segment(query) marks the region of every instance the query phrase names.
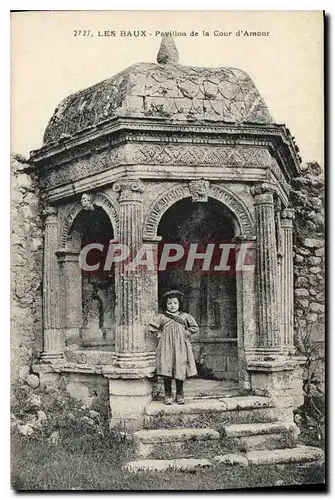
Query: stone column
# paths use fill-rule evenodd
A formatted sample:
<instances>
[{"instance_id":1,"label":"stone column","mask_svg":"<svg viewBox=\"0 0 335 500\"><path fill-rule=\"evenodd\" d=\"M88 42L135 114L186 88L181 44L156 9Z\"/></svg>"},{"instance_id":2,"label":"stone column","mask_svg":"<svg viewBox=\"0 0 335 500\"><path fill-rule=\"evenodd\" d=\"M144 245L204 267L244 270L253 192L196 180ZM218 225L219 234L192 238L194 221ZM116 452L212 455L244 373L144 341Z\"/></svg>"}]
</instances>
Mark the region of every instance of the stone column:
<instances>
[{"instance_id":1,"label":"stone column","mask_svg":"<svg viewBox=\"0 0 335 500\"><path fill-rule=\"evenodd\" d=\"M43 277L43 315L44 337L44 348L41 359L45 362L53 363L63 359L64 343L63 333L60 323L61 318L60 299L60 290L59 267L57 260L56 253L58 242L58 224L57 215L58 211L57 207L49 205L45 209L43 214L45 218L44 245L44 260L43 264L44 268Z\"/></svg>"},{"instance_id":2,"label":"stone column","mask_svg":"<svg viewBox=\"0 0 335 500\"><path fill-rule=\"evenodd\" d=\"M153 258L154 269L149 269L143 273L143 314L142 318L144 325L148 325L154 314L158 314L158 306L159 302L158 297L158 245L162 238L159 236L143 240L143 244L148 246L148 248ZM146 349L152 351L156 351L157 339L157 335L148 333L146 336Z\"/></svg>"},{"instance_id":3,"label":"stone column","mask_svg":"<svg viewBox=\"0 0 335 500\"><path fill-rule=\"evenodd\" d=\"M257 241L256 246L256 263L257 301L258 323L258 349L265 354L276 353L281 351L281 341L278 320L278 294L279 290L277 252L274 201L275 185L265 183L252 188L252 193L254 197Z\"/></svg>"},{"instance_id":4,"label":"stone column","mask_svg":"<svg viewBox=\"0 0 335 500\"><path fill-rule=\"evenodd\" d=\"M148 366L148 362L154 357L146 351L145 326L143 322L143 307L144 301L143 274L147 271L140 266L130 266L131 262L137 254L142 245L143 210L142 199L145 185L138 179L125 178L115 183L113 189L121 194L118 199L120 208L119 215L120 221L119 242L129 248L129 258L116 266L115 270L116 290L116 308L117 324L115 349L117 355L116 364L122 368L140 368Z\"/></svg>"},{"instance_id":5,"label":"stone column","mask_svg":"<svg viewBox=\"0 0 335 500\"><path fill-rule=\"evenodd\" d=\"M57 252L58 261L60 266L60 276L61 292L60 301L62 313L62 325L68 345L78 345L81 334L82 320L82 282L81 269L79 263L79 251L72 249L62 249Z\"/></svg>"},{"instance_id":6,"label":"stone column","mask_svg":"<svg viewBox=\"0 0 335 500\"><path fill-rule=\"evenodd\" d=\"M282 341L284 348L288 354L293 354L295 353L293 333L293 315L294 293L293 259L293 228L294 210L287 208L282 211L281 216L282 238L282 244L283 256L280 267L280 276L281 308L280 312L281 320L281 327Z\"/></svg>"},{"instance_id":7,"label":"stone column","mask_svg":"<svg viewBox=\"0 0 335 500\"><path fill-rule=\"evenodd\" d=\"M116 356L114 365L103 370L103 375L109 379L110 411L111 409L110 427L121 426L126 430L131 431L143 428L143 423L145 407L152 399L152 384L150 378L154 376L155 364L155 353L147 350L145 306L147 302L145 298L146 290L144 275L147 271L140 266L131 266L132 261L142 246L143 211L142 200L144 189L143 183L139 179L124 178L114 184L113 189L120 194L119 199L119 218L120 222L119 237L119 242L129 248L129 258L115 266L116 302L116 338L115 346Z\"/></svg>"},{"instance_id":8,"label":"stone column","mask_svg":"<svg viewBox=\"0 0 335 500\"><path fill-rule=\"evenodd\" d=\"M251 388L255 394L270 397L277 408L276 414L282 421L293 422L293 375L296 365L295 360L288 360L284 353L278 319L278 309L280 304L279 295L280 289L276 235L274 201L275 185L266 183L252 188L252 192L254 196L257 239L256 252L256 269L258 316L258 346L253 355L249 357L247 364L251 382Z\"/></svg>"},{"instance_id":9,"label":"stone column","mask_svg":"<svg viewBox=\"0 0 335 500\"><path fill-rule=\"evenodd\" d=\"M250 389L250 384L249 375L246 369L246 357L249 351L257 347L257 336L255 316L256 315L255 296L255 236L251 235L238 235L233 240L236 244L236 250L237 260L240 259L239 255L241 251L247 250L248 256L252 255L251 262L246 263L244 258L242 264L243 268L236 268L236 287L237 309L237 324L238 346L239 376L239 384L242 389Z\"/></svg>"}]
</instances>

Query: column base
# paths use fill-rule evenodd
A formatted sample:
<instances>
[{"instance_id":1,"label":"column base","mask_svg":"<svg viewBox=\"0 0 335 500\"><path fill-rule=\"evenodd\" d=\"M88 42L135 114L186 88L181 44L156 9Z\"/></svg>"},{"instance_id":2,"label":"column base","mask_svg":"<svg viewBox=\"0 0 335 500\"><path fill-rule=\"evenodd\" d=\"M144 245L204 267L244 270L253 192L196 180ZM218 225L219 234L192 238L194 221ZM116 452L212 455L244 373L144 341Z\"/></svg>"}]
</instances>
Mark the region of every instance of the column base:
<instances>
[{"instance_id":1,"label":"column base","mask_svg":"<svg viewBox=\"0 0 335 500\"><path fill-rule=\"evenodd\" d=\"M295 346L291 345L284 345L282 349L283 353L288 356L294 356L296 352L296 350Z\"/></svg>"},{"instance_id":2,"label":"column base","mask_svg":"<svg viewBox=\"0 0 335 500\"><path fill-rule=\"evenodd\" d=\"M41 358L40 358L42 362L48 364L59 363L59 362L64 360L65 359L64 354L63 352L44 352L41 354Z\"/></svg>"},{"instance_id":3,"label":"column base","mask_svg":"<svg viewBox=\"0 0 335 500\"><path fill-rule=\"evenodd\" d=\"M286 359L286 352L281 345L277 347L253 347L245 348L245 354L248 359L266 360L266 358L271 358L271 360L276 360L281 359L285 357Z\"/></svg>"},{"instance_id":4,"label":"column base","mask_svg":"<svg viewBox=\"0 0 335 500\"><path fill-rule=\"evenodd\" d=\"M121 353L117 352L115 360L115 366L121 369L128 369L132 370L143 369L155 369L156 352L129 352Z\"/></svg>"},{"instance_id":5,"label":"column base","mask_svg":"<svg viewBox=\"0 0 335 500\"><path fill-rule=\"evenodd\" d=\"M42 351L41 359L45 363L53 363L58 362L64 359L64 330L57 328L45 328L43 333L45 342L45 347L43 353Z\"/></svg>"}]
</instances>

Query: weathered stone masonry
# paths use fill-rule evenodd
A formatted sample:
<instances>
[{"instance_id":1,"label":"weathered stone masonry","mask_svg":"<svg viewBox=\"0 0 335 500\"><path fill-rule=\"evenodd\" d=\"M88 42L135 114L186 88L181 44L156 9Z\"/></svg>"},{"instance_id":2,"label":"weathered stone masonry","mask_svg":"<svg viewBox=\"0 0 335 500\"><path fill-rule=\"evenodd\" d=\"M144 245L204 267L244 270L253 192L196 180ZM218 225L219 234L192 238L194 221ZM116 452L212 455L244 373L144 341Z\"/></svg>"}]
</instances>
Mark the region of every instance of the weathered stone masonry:
<instances>
[{"instance_id":1,"label":"weathered stone masonry","mask_svg":"<svg viewBox=\"0 0 335 500\"><path fill-rule=\"evenodd\" d=\"M293 181L291 196L295 208L294 241L294 281L295 287L294 291L295 309L295 344L300 351L306 353L309 347L317 347L314 355L318 360L313 361L316 379L324 387L324 353L325 331L325 264L324 213L324 182L321 167L315 163L308 163L303 167L301 176Z\"/></svg>"},{"instance_id":2,"label":"weathered stone masonry","mask_svg":"<svg viewBox=\"0 0 335 500\"><path fill-rule=\"evenodd\" d=\"M13 382L18 378L20 369L23 365L30 364L38 358L43 349L42 304L42 284L43 234L42 207L37 176L28 164L18 160L14 155L11 162L11 177L12 199L11 213L12 225L11 229L12 233L11 240L12 249L11 254L11 287L12 293L11 316L11 371Z\"/></svg>"}]
</instances>

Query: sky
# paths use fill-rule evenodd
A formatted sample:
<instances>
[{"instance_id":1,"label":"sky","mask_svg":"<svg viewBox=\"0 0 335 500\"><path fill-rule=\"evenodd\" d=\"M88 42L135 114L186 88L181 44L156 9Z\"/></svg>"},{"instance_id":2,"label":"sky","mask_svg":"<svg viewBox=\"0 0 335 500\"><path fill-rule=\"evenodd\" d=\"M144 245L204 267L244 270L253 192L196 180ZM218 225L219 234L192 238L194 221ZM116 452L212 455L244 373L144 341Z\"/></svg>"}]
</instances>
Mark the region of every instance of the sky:
<instances>
[{"instance_id":1,"label":"sky","mask_svg":"<svg viewBox=\"0 0 335 500\"><path fill-rule=\"evenodd\" d=\"M11 151L28 157L30 151L41 147L44 130L56 107L66 96L112 76L136 62L155 62L161 39L155 32L173 31L186 32L186 37L176 36L175 41L179 51L179 64L206 67L233 67L242 69L250 75L264 99L275 122L286 124L296 139L303 161L317 161L323 166L323 28L321 11L103 11L39 11L33 12L16 12L11 14ZM120 36L122 31L131 31L146 30L147 37ZM245 31L264 32L266 36L244 36ZM89 36L75 36L75 30L90 32ZM106 31L115 31L116 36L98 36ZM198 32L199 36L190 36L191 31ZM215 31L232 35L214 35ZM203 31L207 31L211 35L203 37ZM239 29L243 36L235 36Z\"/></svg>"}]
</instances>

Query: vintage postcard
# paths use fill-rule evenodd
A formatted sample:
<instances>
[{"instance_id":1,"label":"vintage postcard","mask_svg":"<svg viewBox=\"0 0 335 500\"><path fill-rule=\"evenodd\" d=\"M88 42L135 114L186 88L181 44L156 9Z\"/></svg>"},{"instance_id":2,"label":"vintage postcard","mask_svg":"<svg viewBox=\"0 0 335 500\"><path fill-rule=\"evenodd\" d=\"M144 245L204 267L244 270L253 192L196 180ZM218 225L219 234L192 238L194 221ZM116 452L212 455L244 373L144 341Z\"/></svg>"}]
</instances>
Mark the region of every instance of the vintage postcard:
<instances>
[{"instance_id":1,"label":"vintage postcard","mask_svg":"<svg viewBox=\"0 0 335 500\"><path fill-rule=\"evenodd\" d=\"M322 11L28 11L11 13L11 211L12 229L11 432L11 482L13 490L93 490L100 491L143 490L191 491L294 487L323 488L325 483L324 154L324 15Z\"/></svg>"}]
</instances>

